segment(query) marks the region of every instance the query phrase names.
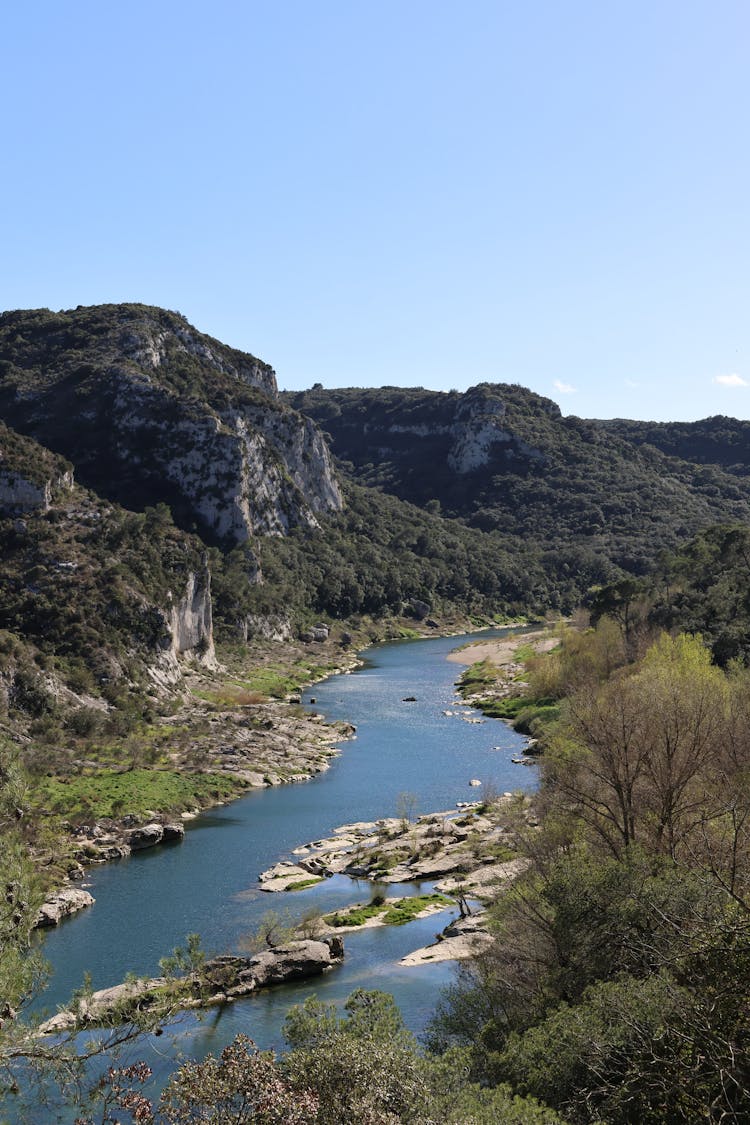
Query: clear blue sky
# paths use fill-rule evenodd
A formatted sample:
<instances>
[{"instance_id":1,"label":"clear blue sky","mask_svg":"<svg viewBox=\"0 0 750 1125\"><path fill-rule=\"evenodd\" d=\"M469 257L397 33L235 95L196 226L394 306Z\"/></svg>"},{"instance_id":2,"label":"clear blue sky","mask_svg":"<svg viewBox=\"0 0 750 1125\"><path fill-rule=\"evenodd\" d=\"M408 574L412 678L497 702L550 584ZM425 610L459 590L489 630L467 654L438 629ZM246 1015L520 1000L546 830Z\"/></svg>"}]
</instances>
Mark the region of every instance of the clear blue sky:
<instances>
[{"instance_id":1,"label":"clear blue sky","mask_svg":"<svg viewBox=\"0 0 750 1125\"><path fill-rule=\"evenodd\" d=\"M512 0L244 1L40 1L5 5L0 53L2 133L0 309L139 300L180 310L199 328L272 363L283 387L402 384L461 390L479 381L518 382L556 399L567 414L692 419L716 413L750 417L750 4L745 0Z\"/></svg>"}]
</instances>

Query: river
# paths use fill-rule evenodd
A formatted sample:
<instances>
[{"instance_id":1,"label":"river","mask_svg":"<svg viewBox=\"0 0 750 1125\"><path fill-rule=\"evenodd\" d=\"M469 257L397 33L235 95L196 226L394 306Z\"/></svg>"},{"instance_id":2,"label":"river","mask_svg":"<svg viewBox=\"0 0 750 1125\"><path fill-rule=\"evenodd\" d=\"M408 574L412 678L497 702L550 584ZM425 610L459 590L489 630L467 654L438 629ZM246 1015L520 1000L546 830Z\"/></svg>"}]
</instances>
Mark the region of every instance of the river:
<instances>
[{"instance_id":1,"label":"river","mask_svg":"<svg viewBox=\"0 0 750 1125\"><path fill-rule=\"evenodd\" d=\"M508 634L506 629L472 635L385 644L366 651L364 667L350 674L334 676L306 691L302 700L329 719L345 719L357 725L357 738L345 744L329 770L308 782L256 791L223 808L211 810L189 823L184 843L145 852L91 870L87 883L96 904L45 935L43 951L54 972L43 1005L53 1012L90 973L94 989L118 983L128 974L157 974L159 960L191 932L200 933L204 948L211 953L233 950L266 910L290 908L297 917L311 907L331 908L370 899L370 884L339 876L301 892L273 896L258 890L257 875L305 842L327 836L340 824L396 815L399 793L415 793L418 813L453 808L457 801L474 799L477 791L468 786L472 777L492 782L499 791L535 787L537 772L510 763L526 741L498 720L474 724L442 712L455 709L455 681L462 669L445 658L450 651L466 641ZM286 1008L312 993L339 1002L357 987L380 988L395 994L409 1028L420 1033L434 1008L438 992L453 976L453 962L408 968L397 965L400 957L430 941L456 911L448 911L399 927L383 927L346 935L345 965L317 980L271 989L198 1019L190 1015L180 1025L180 1049L195 1056L219 1049L241 1030L262 1046L280 1046L280 1028ZM157 1071L172 1065L164 1038L151 1043L144 1057ZM389 894L414 893L430 885L389 888Z\"/></svg>"}]
</instances>

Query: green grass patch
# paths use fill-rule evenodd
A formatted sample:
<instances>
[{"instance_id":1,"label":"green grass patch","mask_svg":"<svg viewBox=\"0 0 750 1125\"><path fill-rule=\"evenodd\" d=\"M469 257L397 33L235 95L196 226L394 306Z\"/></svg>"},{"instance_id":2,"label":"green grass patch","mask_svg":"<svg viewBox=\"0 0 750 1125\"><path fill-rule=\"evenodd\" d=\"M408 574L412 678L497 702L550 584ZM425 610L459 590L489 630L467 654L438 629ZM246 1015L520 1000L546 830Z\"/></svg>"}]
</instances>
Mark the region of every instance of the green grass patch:
<instances>
[{"instance_id":1,"label":"green grass patch","mask_svg":"<svg viewBox=\"0 0 750 1125\"><path fill-rule=\"evenodd\" d=\"M32 791L36 809L51 811L77 823L104 817L119 817L130 814L142 817L149 811L179 812L231 799L239 795L245 787L236 779L219 773L185 774L170 770L134 769L126 772L106 771L66 778L43 778L36 780Z\"/></svg>"},{"instance_id":2,"label":"green grass patch","mask_svg":"<svg viewBox=\"0 0 750 1125\"><path fill-rule=\"evenodd\" d=\"M297 881L288 885L285 889L287 891L299 891L318 884L324 881L323 877L319 876Z\"/></svg>"},{"instance_id":3,"label":"green grass patch","mask_svg":"<svg viewBox=\"0 0 750 1125\"><path fill-rule=\"evenodd\" d=\"M287 664L282 663L262 665L246 670L239 676L227 681L214 691L196 691L196 697L219 706L239 706L260 702L266 698L281 699L301 691L304 687L323 678L336 670L334 665L328 663L320 664L310 660L302 660Z\"/></svg>"},{"instance_id":4,"label":"green grass patch","mask_svg":"<svg viewBox=\"0 0 750 1125\"><path fill-rule=\"evenodd\" d=\"M385 924L401 925L409 922L430 905L451 905L453 901L440 893L434 893L429 895L417 896L400 900L389 908L384 918Z\"/></svg>"},{"instance_id":5,"label":"green grass patch","mask_svg":"<svg viewBox=\"0 0 750 1125\"><path fill-rule=\"evenodd\" d=\"M387 902L374 902L330 915L324 917L324 922L332 927L361 926L369 919L383 914L385 924L394 925L403 925L414 919L423 909L432 904L449 905L454 901L441 894L435 893L430 895L417 896L397 901L391 904Z\"/></svg>"},{"instance_id":6,"label":"green grass patch","mask_svg":"<svg viewBox=\"0 0 750 1125\"><path fill-rule=\"evenodd\" d=\"M529 704L518 713L513 723L514 730L527 735L535 735L539 733L539 729L547 726L555 722L559 719L561 711L559 703L548 701L537 701Z\"/></svg>"},{"instance_id":7,"label":"green grass patch","mask_svg":"<svg viewBox=\"0 0 750 1125\"><path fill-rule=\"evenodd\" d=\"M500 671L497 666L486 660L470 665L461 675L458 682L459 691L466 692L497 683L500 677Z\"/></svg>"},{"instance_id":8,"label":"green grass patch","mask_svg":"<svg viewBox=\"0 0 750 1125\"><path fill-rule=\"evenodd\" d=\"M372 903L326 916L323 919L326 924L335 928L347 926L359 926L364 924L367 920L384 912L388 909L387 903Z\"/></svg>"}]
</instances>

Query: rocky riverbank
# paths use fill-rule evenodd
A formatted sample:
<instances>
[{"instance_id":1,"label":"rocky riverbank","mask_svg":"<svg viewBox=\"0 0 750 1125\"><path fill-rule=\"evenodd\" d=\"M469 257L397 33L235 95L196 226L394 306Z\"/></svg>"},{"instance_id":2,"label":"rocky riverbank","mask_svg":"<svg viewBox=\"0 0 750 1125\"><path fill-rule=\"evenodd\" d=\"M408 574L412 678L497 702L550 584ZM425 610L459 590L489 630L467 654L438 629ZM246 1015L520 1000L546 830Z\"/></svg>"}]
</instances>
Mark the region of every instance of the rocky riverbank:
<instances>
[{"instance_id":1,"label":"rocky riverbank","mask_svg":"<svg viewBox=\"0 0 750 1125\"><path fill-rule=\"evenodd\" d=\"M167 732L167 744L160 765L141 773L146 782L170 775L183 779L210 780L209 786L196 785L189 809L175 815L150 809L141 815L101 816L67 826L67 877L75 883L84 879L87 866L124 858L133 852L183 840L186 822L203 809L225 803L250 789L302 782L329 768L331 760L341 752L338 744L354 738L356 730L347 722L327 723L320 714L304 711L296 701L238 701L225 706L193 696L159 725ZM52 926L93 902L92 896L69 886L57 886L41 908L37 926ZM114 793L120 775L126 780L131 771L113 772L109 782Z\"/></svg>"},{"instance_id":2,"label":"rocky riverbank","mask_svg":"<svg viewBox=\"0 0 750 1125\"><path fill-rule=\"evenodd\" d=\"M183 978L175 979L164 977L131 981L81 997L75 1008L63 1010L40 1026L43 1035L97 1026L128 1022L149 1013L169 1015L179 1010L225 1004L270 986L317 976L332 969L344 960L344 944L340 936L333 935L317 940L298 940L248 956L230 954L213 958Z\"/></svg>"},{"instance_id":3,"label":"rocky riverbank","mask_svg":"<svg viewBox=\"0 0 750 1125\"><path fill-rule=\"evenodd\" d=\"M182 840L185 821L203 809L233 799L249 789L304 781L329 768L331 759L340 753L339 744L356 736L355 727L345 722L327 723L322 715L302 709L298 688L285 699L272 699L242 678L240 666L217 672L196 668L187 679L189 690L172 713L153 724L151 755L158 753L159 763L141 770L147 788L140 801L148 801L148 782L168 774L188 782L195 778L195 799L179 813L163 813L156 802L138 814L126 809L122 816L97 816L69 827L68 878L74 882L81 882L89 865L124 858L134 851ZM388 882L433 878L472 868L471 848L465 847L469 834L453 813L423 817L405 833L399 833L397 820L344 827L333 839L305 847L304 863L276 865L273 878L262 879L263 890L297 890L339 870ZM329 638L322 642L290 642L280 663L278 645L263 645L254 653L254 673L259 684L288 684L353 670L360 662L356 653ZM66 885L52 893L40 911L38 926L51 926L94 901L86 891ZM87 776L94 764L83 761L72 763L80 776ZM498 828L488 843L500 844L502 833ZM430 623L431 635L444 630L435 622ZM112 771L113 793L119 775ZM73 790L76 774L66 785ZM484 831L481 821L473 831Z\"/></svg>"}]
</instances>

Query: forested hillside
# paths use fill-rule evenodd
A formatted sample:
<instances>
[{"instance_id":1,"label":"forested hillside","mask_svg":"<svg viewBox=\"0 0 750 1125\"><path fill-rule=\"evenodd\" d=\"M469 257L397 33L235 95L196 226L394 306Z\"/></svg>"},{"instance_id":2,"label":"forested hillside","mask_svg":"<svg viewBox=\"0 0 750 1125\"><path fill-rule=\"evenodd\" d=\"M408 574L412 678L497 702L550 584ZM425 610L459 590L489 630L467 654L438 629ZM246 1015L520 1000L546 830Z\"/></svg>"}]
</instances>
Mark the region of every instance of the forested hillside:
<instances>
[{"instance_id":1,"label":"forested hillside","mask_svg":"<svg viewBox=\"0 0 750 1125\"><path fill-rule=\"evenodd\" d=\"M718 415L690 423L677 422L659 423L621 419L602 421L596 423L606 432L639 446L647 444L669 455L707 467L715 466L739 477L746 477L750 471L750 422L725 416ZM705 483L711 484L711 474L706 472ZM716 478L716 486L720 487L720 478Z\"/></svg>"},{"instance_id":2,"label":"forested hillside","mask_svg":"<svg viewBox=\"0 0 750 1125\"><path fill-rule=\"evenodd\" d=\"M715 662L724 668L734 661L750 665L750 529L745 525L719 526L705 530L675 553L664 553L649 575L639 580L625 579L593 591L589 600L595 619L607 614L618 620L633 643L644 630L656 628L701 635L711 650Z\"/></svg>"},{"instance_id":3,"label":"forested hillside","mask_svg":"<svg viewBox=\"0 0 750 1125\"><path fill-rule=\"evenodd\" d=\"M563 417L554 403L518 386L481 384L463 394L399 388L326 390L320 387L283 396L294 407L314 418L328 435L342 471L361 482L482 529L520 536L543 552L554 551L557 566L578 575L580 592L593 582L592 573L608 563L634 575L647 572L661 550L675 547L703 526L750 519L750 489L747 482L721 468L702 468L677 449L665 451L630 440L631 432L571 416Z\"/></svg>"}]
</instances>

